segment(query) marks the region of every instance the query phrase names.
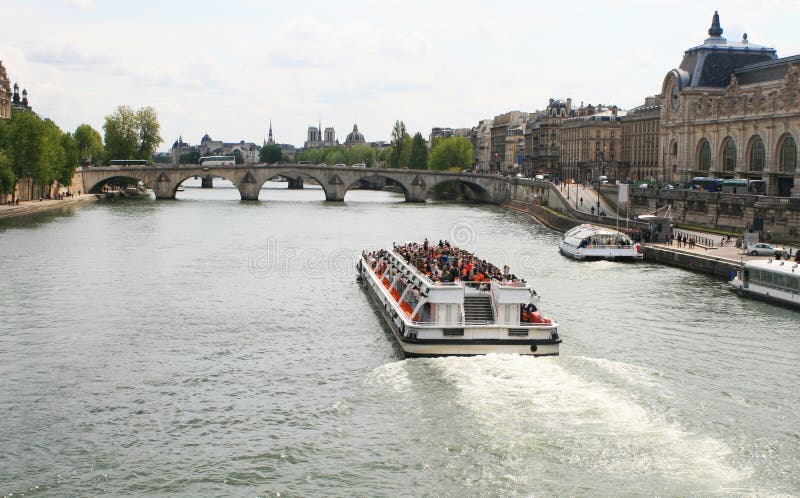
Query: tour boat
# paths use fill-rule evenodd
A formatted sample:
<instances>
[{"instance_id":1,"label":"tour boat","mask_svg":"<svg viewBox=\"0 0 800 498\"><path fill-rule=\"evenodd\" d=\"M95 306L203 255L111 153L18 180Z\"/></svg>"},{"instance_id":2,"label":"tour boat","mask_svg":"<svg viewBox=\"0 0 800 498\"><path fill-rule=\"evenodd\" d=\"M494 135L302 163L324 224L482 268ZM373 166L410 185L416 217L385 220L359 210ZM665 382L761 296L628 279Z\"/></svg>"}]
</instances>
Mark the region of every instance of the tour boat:
<instances>
[{"instance_id":1,"label":"tour boat","mask_svg":"<svg viewBox=\"0 0 800 498\"><path fill-rule=\"evenodd\" d=\"M800 307L800 263L792 261L771 260L747 261L736 273L731 280L730 283L736 291L744 295L794 306Z\"/></svg>"},{"instance_id":2,"label":"tour boat","mask_svg":"<svg viewBox=\"0 0 800 498\"><path fill-rule=\"evenodd\" d=\"M642 246L623 233L615 230L588 224L583 224L566 231L560 243L559 248L562 253L576 259L643 259Z\"/></svg>"},{"instance_id":3,"label":"tour boat","mask_svg":"<svg viewBox=\"0 0 800 498\"><path fill-rule=\"evenodd\" d=\"M395 339L407 357L430 356L462 356L504 353L538 356L554 356L559 354L558 323L542 316L533 302L539 299L537 293L523 281L509 278L508 271L502 280L499 270L469 253L449 245L434 246L409 256L408 247L423 248L424 244L409 244L386 250L364 252L357 265L359 279L367 291L377 303L380 313L390 328ZM494 269L480 273L471 281L462 281L456 278L444 283L419 266L421 260L431 261L435 267L449 256L466 267L471 261L483 268Z\"/></svg>"}]
</instances>

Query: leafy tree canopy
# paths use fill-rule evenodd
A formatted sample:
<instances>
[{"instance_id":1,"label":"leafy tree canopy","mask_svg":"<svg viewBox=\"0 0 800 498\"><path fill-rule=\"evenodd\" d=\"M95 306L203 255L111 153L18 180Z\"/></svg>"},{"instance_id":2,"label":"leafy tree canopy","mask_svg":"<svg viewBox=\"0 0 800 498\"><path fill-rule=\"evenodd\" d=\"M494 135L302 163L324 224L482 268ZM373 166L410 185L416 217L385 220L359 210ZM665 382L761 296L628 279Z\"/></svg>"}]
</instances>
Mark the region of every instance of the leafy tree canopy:
<instances>
[{"instance_id":1,"label":"leafy tree canopy","mask_svg":"<svg viewBox=\"0 0 800 498\"><path fill-rule=\"evenodd\" d=\"M413 169L427 169L428 153L427 146L425 140L418 131L414 136L411 143L408 166Z\"/></svg>"},{"instance_id":2,"label":"leafy tree canopy","mask_svg":"<svg viewBox=\"0 0 800 498\"><path fill-rule=\"evenodd\" d=\"M127 106L120 106L111 114L106 116L104 125L105 137L105 160L122 159L141 159L152 160L152 156L159 144L163 142L160 133L160 125L155 110L151 107L145 107L136 111Z\"/></svg>"},{"instance_id":3,"label":"leafy tree canopy","mask_svg":"<svg viewBox=\"0 0 800 498\"><path fill-rule=\"evenodd\" d=\"M281 161L283 155L279 146L271 144L262 147L259 156L259 161L263 163L273 164Z\"/></svg>"},{"instance_id":4,"label":"leafy tree canopy","mask_svg":"<svg viewBox=\"0 0 800 498\"><path fill-rule=\"evenodd\" d=\"M471 141L463 137L449 137L437 140L430 153L428 164L429 169L438 170L461 170L472 167L474 159L474 152Z\"/></svg>"}]
</instances>

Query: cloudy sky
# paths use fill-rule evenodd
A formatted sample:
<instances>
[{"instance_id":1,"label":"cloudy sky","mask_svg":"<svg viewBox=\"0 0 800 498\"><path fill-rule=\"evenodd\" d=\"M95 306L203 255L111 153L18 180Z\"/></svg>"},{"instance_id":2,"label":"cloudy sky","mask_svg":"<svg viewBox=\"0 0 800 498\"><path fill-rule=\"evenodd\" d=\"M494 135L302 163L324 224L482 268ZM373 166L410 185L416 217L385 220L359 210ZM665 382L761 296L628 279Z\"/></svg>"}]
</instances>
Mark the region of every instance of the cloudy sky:
<instances>
[{"instance_id":1,"label":"cloudy sky","mask_svg":"<svg viewBox=\"0 0 800 498\"><path fill-rule=\"evenodd\" d=\"M228 0L224 2L172 0L0 0L0 55L12 79L28 89L35 110L69 130L86 121L102 132L103 117L122 104L137 107L152 105L159 115L164 142L159 149L166 151L179 134L194 145L206 133L221 141L263 141L270 118L277 141L302 145L308 125L334 126L341 142L356 122L368 141L388 139L395 119L404 119L410 132L422 131L426 138L432 126L466 127L508 110L530 111L543 108L550 97L632 107L659 90L665 72L678 65L685 49L703 42L714 10L719 9L725 38L738 40L745 31L752 43L774 46L781 57L800 53L800 32L795 27L800 14L800 1L613 0L589 1L474 1L446 2L406 0L402 2Z\"/></svg>"}]
</instances>

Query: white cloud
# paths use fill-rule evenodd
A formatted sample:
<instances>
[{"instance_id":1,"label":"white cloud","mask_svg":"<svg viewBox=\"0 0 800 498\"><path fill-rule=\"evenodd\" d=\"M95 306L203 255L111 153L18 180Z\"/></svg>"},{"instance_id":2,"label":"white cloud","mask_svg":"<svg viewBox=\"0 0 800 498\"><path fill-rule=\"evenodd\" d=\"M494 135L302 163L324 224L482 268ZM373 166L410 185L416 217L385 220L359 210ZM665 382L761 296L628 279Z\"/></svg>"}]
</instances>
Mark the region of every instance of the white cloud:
<instances>
[{"instance_id":1,"label":"white cloud","mask_svg":"<svg viewBox=\"0 0 800 498\"><path fill-rule=\"evenodd\" d=\"M96 8L96 3L92 0L59 0L59 2L65 5L88 11L94 11Z\"/></svg>"}]
</instances>

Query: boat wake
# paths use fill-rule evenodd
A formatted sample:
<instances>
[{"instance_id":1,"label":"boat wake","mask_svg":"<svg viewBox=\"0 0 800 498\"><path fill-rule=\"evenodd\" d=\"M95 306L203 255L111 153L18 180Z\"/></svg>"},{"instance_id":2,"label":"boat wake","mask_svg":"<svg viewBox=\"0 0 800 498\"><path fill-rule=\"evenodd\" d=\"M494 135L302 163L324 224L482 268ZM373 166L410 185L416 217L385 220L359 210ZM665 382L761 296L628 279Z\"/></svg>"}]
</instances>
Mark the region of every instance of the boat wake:
<instances>
[{"instance_id":1,"label":"boat wake","mask_svg":"<svg viewBox=\"0 0 800 498\"><path fill-rule=\"evenodd\" d=\"M731 451L723 442L693 432L681 422L687 421L669 401L673 396L664 388L662 376L656 372L624 363L586 357L532 358L514 355L490 355L469 358L457 357L407 360L379 367L372 372L371 379L390 387L410 404L425 403L419 412L450 411L453 419L468 417L467 427L475 433L467 438L483 451L503 459L528 460L522 467L529 473L544 461L555 461L564 465L573 480L597 489L595 480L628 485L644 482L642 491L686 492L718 492L749 475L750 471L737 468L730 462ZM432 388L438 388L436 392L424 393ZM435 404L450 404L445 409Z\"/></svg>"}]
</instances>

